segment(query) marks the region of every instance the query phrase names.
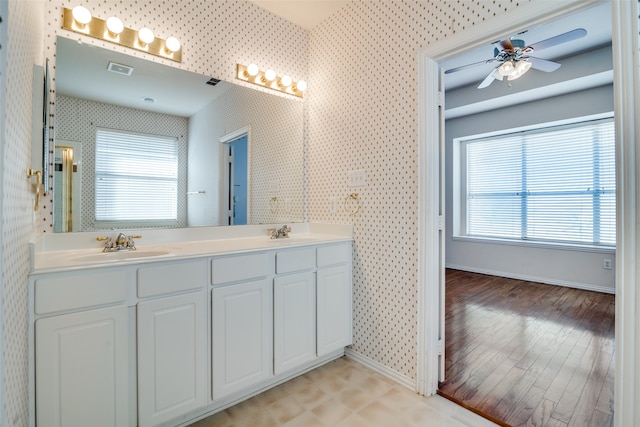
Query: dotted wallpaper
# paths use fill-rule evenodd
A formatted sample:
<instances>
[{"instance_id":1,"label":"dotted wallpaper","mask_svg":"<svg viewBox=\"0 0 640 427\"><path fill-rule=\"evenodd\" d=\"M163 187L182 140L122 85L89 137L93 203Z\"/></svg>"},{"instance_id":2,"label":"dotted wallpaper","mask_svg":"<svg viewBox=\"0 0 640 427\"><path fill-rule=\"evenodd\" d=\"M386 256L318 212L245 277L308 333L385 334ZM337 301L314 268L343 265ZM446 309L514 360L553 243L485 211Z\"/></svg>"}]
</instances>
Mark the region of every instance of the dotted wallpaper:
<instances>
[{"instance_id":1,"label":"dotted wallpaper","mask_svg":"<svg viewBox=\"0 0 640 427\"><path fill-rule=\"evenodd\" d=\"M512 9L526 1L416 0L354 0L310 32L309 55L308 123L309 189L309 220L353 224L355 231L354 258L354 339L353 350L411 379L416 379L418 220L417 199L417 52L435 41ZM362 188L348 188L346 177L349 170L366 170L367 186ZM352 217L342 208L343 198L354 192L361 198L361 212ZM329 201L333 197L340 208L332 214Z\"/></svg>"},{"instance_id":2,"label":"dotted wallpaper","mask_svg":"<svg viewBox=\"0 0 640 427\"><path fill-rule=\"evenodd\" d=\"M95 138L97 128L107 128L174 137L178 139L179 170L178 183L178 227L186 227L187 211L187 157L188 119L186 118L122 107L81 99L59 95L56 99L57 112L56 117L56 139L82 143L82 184L81 231L99 230L94 224L95 212ZM47 222L51 228L53 222ZM108 229L112 228L107 226L101 229Z\"/></svg>"},{"instance_id":3,"label":"dotted wallpaper","mask_svg":"<svg viewBox=\"0 0 640 427\"><path fill-rule=\"evenodd\" d=\"M179 68L253 88L257 87L235 80L236 63L256 63L261 69L272 68L280 75L288 73L295 81L307 78L308 38L307 31L245 0L211 0L167 2L163 0L117 1L97 0L75 1L47 0L45 4L45 56L51 60L51 75L55 79L55 48L58 35ZM157 36L165 39L171 36L177 37L182 42L182 63L178 63L129 48L119 46L62 29L62 8L71 8L83 4L96 16L105 19L113 15L118 16L128 28L149 27ZM51 229L52 209L42 209L41 231L46 232ZM55 118L55 80L52 84L52 114ZM51 198L47 196L47 201L51 207ZM276 92L265 90L272 94Z\"/></svg>"},{"instance_id":4,"label":"dotted wallpaper","mask_svg":"<svg viewBox=\"0 0 640 427\"><path fill-rule=\"evenodd\" d=\"M3 153L0 170L2 177L2 269L0 282L2 286L3 368L3 410L4 418L0 423L9 426L26 426L28 402L27 375L27 277L29 266L28 242L34 229L33 194L26 172L31 165L32 87L33 64L42 65L42 33L44 13L43 3L31 1L9 1L8 14L2 18L6 20L8 38L1 48L6 49L6 68L0 72L6 73L6 91L0 101L5 103L4 129L4 133L0 138ZM26 26L27 22L32 23L33 27Z\"/></svg>"}]
</instances>

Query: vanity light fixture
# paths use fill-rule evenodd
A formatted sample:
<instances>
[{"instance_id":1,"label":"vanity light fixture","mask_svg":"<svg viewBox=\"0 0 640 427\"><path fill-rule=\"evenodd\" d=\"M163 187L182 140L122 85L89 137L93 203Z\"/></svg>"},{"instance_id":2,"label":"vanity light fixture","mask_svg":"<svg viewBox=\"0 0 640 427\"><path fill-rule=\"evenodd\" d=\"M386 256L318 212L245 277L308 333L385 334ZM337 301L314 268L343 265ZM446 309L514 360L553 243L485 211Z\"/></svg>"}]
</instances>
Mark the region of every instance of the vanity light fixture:
<instances>
[{"instance_id":1,"label":"vanity light fixture","mask_svg":"<svg viewBox=\"0 0 640 427\"><path fill-rule=\"evenodd\" d=\"M237 64L236 78L242 81L258 85L259 86L302 98L304 92L307 88L307 84L303 79L295 83L290 76L286 75L278 77L274 70L270 69L262 71L254 64L250 64L246 66L241 64Z\"/></svg>"},{"instance_id":2,"label":"vanity light fixture","mask_svg":"<svg viewBox=\"0 0 640 427\"><path fill-rule=\"evenodd\" d=\"M140 50L170 60L181 62L182 52L180 41L174 37L170 37L166 40L156 37L150 29L145 27L138 30L127 28L119 18L113 16L105 20L91 16L90 12L86 7L77 6L72 9L63 8L63 21L62 28L68 30L120 45Z\"/></svg>"}]
</instances>

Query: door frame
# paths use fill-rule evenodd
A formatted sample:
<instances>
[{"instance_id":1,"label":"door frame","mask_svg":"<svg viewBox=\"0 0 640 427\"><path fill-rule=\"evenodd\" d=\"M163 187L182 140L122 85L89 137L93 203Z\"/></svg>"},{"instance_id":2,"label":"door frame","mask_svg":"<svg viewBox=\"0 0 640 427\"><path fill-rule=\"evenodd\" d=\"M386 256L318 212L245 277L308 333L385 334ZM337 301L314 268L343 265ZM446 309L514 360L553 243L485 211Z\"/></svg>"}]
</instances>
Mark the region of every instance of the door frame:
<instances>
[{"instance_id":1,"label":"door frame","mask_svg":"<svg viewBox=\"0 0 640 427\"><path fill-rule=\"evenodd\" d=\"M219 138L219 142L224 146L242 137L246 136L247 140L247 219L247 224L250 224L251 214L251 183L250 179L251 175L251 126L248 125L227 134ZM225 202L220 204L223 215L220 216L228 222L229 214L228 203L230 190L228 152L227 147L225 147L223 158L223 191L222 196Z\"/></svg>"},{"instance_id":2,"label":"door frame","mask_svg":"<svg viewBox=\"0 0 640 427\"><path fill-rule=\"evenodd\" d=\"M418 196L419 200L418 237L419 241L418 276L418 319L416 392L428 396L435 394L438 386L438 353L444 343L439 341L439 328L443 315L440 306L444 285L440 272L442 255L439 241L440 227L441 156L440 137L441 128L439 111L443 96L438 87L440 74L439 63L526 27L531 27L598 4L599 0L583 0L567 2L531 2L437 42L418 52ZM640 198L635 194L640 185L640 151L635 149L635 141L640 141L640 128L635 119L640 113L640 73L638 65L638 5L636 1L613 0L612 5L612 39L614 71L614 93L616 132L617 220L616 279L616 323L615 426L640 424L640 411L637 415L635 408L640 406L640 381L634 378L640 373L635 361L640 359L640 291L635 290L640 283L640 263L635 262L640 254L640 228L636 225L640 218Z\"/></svg>"}]
</instances>

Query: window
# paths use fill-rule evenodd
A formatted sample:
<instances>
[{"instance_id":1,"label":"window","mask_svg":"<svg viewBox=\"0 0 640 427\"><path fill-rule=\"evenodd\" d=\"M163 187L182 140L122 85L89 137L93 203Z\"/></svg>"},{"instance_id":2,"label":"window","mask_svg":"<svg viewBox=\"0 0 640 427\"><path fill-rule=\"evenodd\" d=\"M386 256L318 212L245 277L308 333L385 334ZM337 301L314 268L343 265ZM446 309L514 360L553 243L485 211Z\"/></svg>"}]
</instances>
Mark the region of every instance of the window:
<instances>
[{"instance_id":1,"label":"window","mask_svg":"<svg viewBox=\"0 0 640 427\"><path fill-rule=\"evenodd\" d=\"M123 221L153 223L177 221L178 150L177 138L106 129L98 129L96 133L95 182L95 209L96 221Z\"/></svg>"},{"instance_id":2,"label":"window","mask_svg":"<svg viewBox=\"0 0 640 427\"><path fill-rule=\"evenodd\" d=\"M609 118L494 136L460 141L460 168L466 176L462 177L461 228L463 236L600 246L615 246L615 137L613 120Z\"/></svg>"}]
</instances>

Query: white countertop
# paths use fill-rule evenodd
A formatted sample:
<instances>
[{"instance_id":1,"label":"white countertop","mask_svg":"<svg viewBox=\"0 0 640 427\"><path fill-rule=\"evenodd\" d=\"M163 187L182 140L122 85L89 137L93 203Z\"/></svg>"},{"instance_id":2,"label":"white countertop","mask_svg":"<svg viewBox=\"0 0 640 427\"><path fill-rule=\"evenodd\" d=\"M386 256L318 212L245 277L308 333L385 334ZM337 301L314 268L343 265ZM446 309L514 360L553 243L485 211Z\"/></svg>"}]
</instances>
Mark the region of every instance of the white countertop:
<instances>
[{"instance_id":1,"label":"white countertop","mask_svg":"<svg viewBox=\"0 0 640 427\"><path fill-rule=\"evenodd\" d=\"M175 260L268 250L349 241L353 240L351 230L339 225L335 230L330 226L314 227L296 227L304 232L292 232L288 238L273 239L265 235L244 237L218 238L184 241L178 241L174 238L165 243L144 244L144 239L136 240L136 251L103 252L102 246L93 242L92 247L69 248L67 244L62 246L63 250L43 250L35 245L31 248L31 274L77 270L89 268L121 266L144 263ZM323 232L313 232L314 229Z\"/></svg>"}]
</instances>

